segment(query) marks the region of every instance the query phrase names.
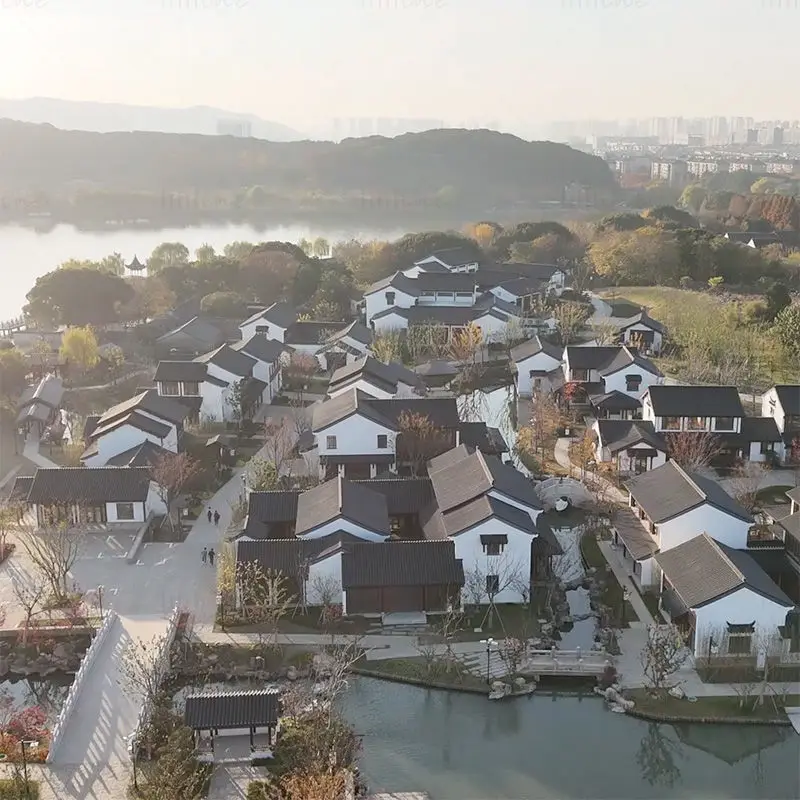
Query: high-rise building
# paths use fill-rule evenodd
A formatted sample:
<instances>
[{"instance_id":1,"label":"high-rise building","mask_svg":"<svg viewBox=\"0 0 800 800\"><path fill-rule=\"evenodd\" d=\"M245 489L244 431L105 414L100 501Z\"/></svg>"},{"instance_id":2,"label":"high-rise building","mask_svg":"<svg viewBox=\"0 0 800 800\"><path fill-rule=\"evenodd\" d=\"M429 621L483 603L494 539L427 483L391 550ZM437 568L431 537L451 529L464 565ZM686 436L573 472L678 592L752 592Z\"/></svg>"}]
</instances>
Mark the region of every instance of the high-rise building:
<instances>
[{"instance_id":1,"label":"high-rise building","mask_svg":"<svg viewBox=\"0 0 800 800\"><path fill-rule=\"evenodd\" d=\"M758 144L758 130L750 127L747 131L747 144Z\"/></svg>"},{"instance_id":2,"label":"high-rise building","mask_svg":"<svg viewBox=\"0 0 800 800\"><path fill-rule=\"evenodd\" d=\"M773 146L782 146L784 137L783 138L784 130L782 127L776 127L773 129L772 142Z\"/></svg>"}]
</instances>

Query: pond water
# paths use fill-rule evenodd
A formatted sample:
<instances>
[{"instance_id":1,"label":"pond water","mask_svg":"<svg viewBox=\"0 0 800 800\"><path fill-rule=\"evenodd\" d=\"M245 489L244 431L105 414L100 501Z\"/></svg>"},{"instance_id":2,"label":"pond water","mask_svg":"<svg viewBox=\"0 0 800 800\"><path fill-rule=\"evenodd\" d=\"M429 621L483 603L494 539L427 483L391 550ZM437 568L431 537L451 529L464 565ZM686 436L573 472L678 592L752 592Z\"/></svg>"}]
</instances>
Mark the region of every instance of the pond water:
<instances>
[{"instance_id":1,"label":"pond water","mask_svg":"<svg viewBox=\"0 0 800 800\"><path fill-rule=\"evenodd\" d=\"M0 682L0 703L16 710L39 706L47 716L48 725L52 726L61 710L74 679L74 675L63 673L56 673L40 679L32 678L19 678Z\"/></svg>"},{"instance_id":2,"label":"pond water","mask_svg":"<svg viewBox=\"0 0 800 800\"><path fill-rule=\"evenodd\" d=\"M779 800L800 797L800 738L790 728L751 726L660 725L609 712L596 696L533 695L529 698L491 703L483 696L423 689L366 678L356 678L342 700L343 712L362 739L361 770L371 792L427 791L432 800L537 800L541 798L590 798L616 800L651 798L767 798Z\"/></svg>"}]
</instances>

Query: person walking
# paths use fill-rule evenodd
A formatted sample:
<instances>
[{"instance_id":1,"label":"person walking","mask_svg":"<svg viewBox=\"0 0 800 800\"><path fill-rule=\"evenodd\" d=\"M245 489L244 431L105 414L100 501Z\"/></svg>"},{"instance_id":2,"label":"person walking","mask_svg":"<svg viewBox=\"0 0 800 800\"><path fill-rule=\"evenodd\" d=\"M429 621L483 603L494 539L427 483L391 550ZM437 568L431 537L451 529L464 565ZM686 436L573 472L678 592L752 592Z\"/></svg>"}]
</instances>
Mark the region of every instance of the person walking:
<instances>
[{"instance_id":1,"label":"person walking","mask_svg":"<svg viewBox=\"0 0 800 800\"><path fill-rule=\"evenodd\" d=\"M215 526L218 526L220 518L220 516L219 512L215 510L213 515L214 521Z\"/></svg>"},{"instance_id":2,"label":"person walking","mask_svg":"<svg viewBox=\"0 0 800 800\"><path fill-rule=\"evenodd\" d=\"M207 510L207 517L208 523L211 523L212 519L212 510L210 506L209 506Z\"/></svg>"},{"instance_id":3,"label":"person walking","mask_svg":"<svg viewBox=\"0 0 800 800\"><path fill-rule=\"evenodd\" d=\"M210 548L208 552L208 557L210 564L212 567L214 566L215 552L213 548Z\"/></svg>"},{"instance_id":4,"label":"person walking","mask_svg":"<svg viewBox=\"0 0 800 800\"><path fill-rule=\"evenodd\" d=\"M207 564L208 552L208 548L204 547L201 553L201 559L203 564Z\"/></svg>"}]
</instances>

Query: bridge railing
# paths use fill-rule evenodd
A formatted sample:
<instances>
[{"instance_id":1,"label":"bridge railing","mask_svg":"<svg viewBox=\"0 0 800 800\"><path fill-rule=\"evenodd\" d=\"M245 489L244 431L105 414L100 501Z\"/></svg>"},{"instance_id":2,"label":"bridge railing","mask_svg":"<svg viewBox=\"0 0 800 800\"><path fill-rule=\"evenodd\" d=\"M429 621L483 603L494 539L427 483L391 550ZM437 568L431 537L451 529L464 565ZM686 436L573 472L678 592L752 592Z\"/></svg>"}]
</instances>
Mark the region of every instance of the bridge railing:
<instances>
[{"instance_id":1,"label":"bridge railing","mask_svg":"<svg viewBox=\"0 0 800 800\"><path fill-rule=\"evenodd\" d=\"M117 615L115 611L109 610L83 658L52 731L47 759L48 763L52 762L54 754L62 739L68 723L69 718L76 705L87 678L89 672L98 655L109 632L117 620Z\"/></svg>"}]
</instances>

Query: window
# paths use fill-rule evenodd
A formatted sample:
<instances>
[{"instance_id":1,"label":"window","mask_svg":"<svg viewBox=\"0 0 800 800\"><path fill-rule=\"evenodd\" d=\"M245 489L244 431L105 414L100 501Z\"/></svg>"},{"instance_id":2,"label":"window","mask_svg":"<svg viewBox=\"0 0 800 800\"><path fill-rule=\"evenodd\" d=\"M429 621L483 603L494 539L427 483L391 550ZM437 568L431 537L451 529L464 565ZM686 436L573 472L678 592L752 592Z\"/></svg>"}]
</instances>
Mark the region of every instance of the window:
<instances>
[{"instance_id":1,"label":"window","mask_svg":"<svg viewBox=\"0 0 800 800\"><path fill-rule=\"evenodd\" d=\"M572 380L577 381L587 381L589 377L588 370L584 369L572 369Z\"/></svg>"},{"instance_id":2,"label":"window","mask_svg":"<svg viewBox=\"0 0 800 800\"><path fill-rule=\"evenodd\" d=\"M117 520L134 520L134 507L133 503L117 503L116 508Z\"/></svg>"},{"instance_id":3,"label":"window","mask_svg":"<svg viewBox=\"0 0 800 800\"><path fill-rule=\"evenodd\" d=\"M760 453L765 455L769 453L774 453L775 443L773 442L760 442Z\"/></svg>"},{"instance_id":4,"label":"window","mask_svg":"<svg viewBox=\"0 0 800 800\"><path fill-rule=\"evenodd\" d=\"M387 305L394 305L396 293L392 291L387 291L385 294L385 301Z\"/></svg>"},{"instance_id":5,"label":"window","mask_svg":"<svg viewBox=\"0 0 800 800\"><path fill-rule=\"evenodd\" d=\"M269 333L269 326L267 325L257 325L255 330L257 334L261 334L267 336Z\"/></svg>"},{"instance_id":6,"label":"window","mask_svg":"<svg viewBox=\"0 0 800 800\"><path fill-rule=\"evenodd\" d=\"M715 417L714 422L714 429L717 431L730 431L734 430L734 417Z\"/></svg>"},{"instance_id":7,"label":"window","mask_svg":"<svg viewBox=\"0 0 800 800\"><path fill-rule=\"evenodd\" d=\"M337 449L337 436L326 436L326 449L333 450Z\"/></svg>"},{"instance_id":8,"label":"window","mask_svg":"<svg viewBox=\"0 0 800 800\"><path fill-rule=\"evenodd\" d=\"M486 592L488 596L492 597L499 592L499 575L486 575Z\"/></svg>"},{"instance_id":9,"label":"window","mask_svg":"<svg viewBox=\"0 0 800 800\"><path fill-rule=\"evenodd\" d=\"M681 422L679 417L669 416L671 417L663 417L663 429L670 431L679 431L681 427Z\"/></svg>"},{"instance_id":10,"label":"window","mask_svg":"<svg viewBox=\"0 0 800 800\"><path fill-rule=\"evenodd\" d=\"M391 534L395 535L399 535L402 527L400 518L393 515L390 519L390 528Z\"/></svg>"},{"instance_id":11,"label":"window","mask_svg":"<svg viewBox=\"0 0 800 800\"><path fill-rule=\"evenodd\" d=\"M451 292L445 291L437 292L437 299L444 301L448 301L452 302L455 298L454 292L450 291Z\"/></svg>"},{"instance_id":12,"label":"window","mask_svg":"<svg viewBox=\"0 0 800 800\"><path fill-rule=\"evenodd\" d=\"M184 394L188 396L196 396L200 394L200 386L198 382L190 381L188 382L184 382Z\"/></svg>"},{"instance_id":13,"label":"window","mask_svg":"<svg viewBox=\"0 0 800 800\"><path fill-rule=\"evenodd\" d=\"M538 377L534 378L533 379L533 384L532 384L534 389L541 389L542 383L542 379Z\"/></svg>"},{"instance_id":14,"label":"window","mask_svg":"<svg viewBox=\"0 0 800 800\"><path fill-rule=\"evenodd\" d=\"M745 633L733 633L729 635L728 642L728 655L749 655L751 652L751 647L752 633L749 632Z\"/></svg>"},{"instance_id":15,"label":"window","mask_svg":"<svg viewBox=\"0 0 800 800\"><path fill-rule=\"evenodd\" d=\"M161 394L165 396L180 396L180 384L177 382L161 382Z\"/></svg>"},{"instance_id":16,"label":"window","mask_svg":"<svg viewBox=\"0 0 800 800\"><path fill-rule=\"evenodd\" d=\"M686 422L687 426L687 430L694 431L699 431L706 430L707 427L706 418L702 417L687 417Z\"/></svg>"},{"instance_id":17,"label":"window","mask_svg":"<svg viewBox=\"0 0 800 800\"><path fill-rule=\"evenodd\" d=\"M642 380L642 375L625 375L626 385L626 391L638 391L640 387Z\"/></svg>"},{"instance_id":18,"label":"window","mask_svg":"<svg viewBox=\"0 0 800 800\"><path fill-rule=\"evenodd\" d=\"M502 554L504 550L505 545L499 542L488 542L483 544L483 550L486 555L491 556L498 556Z\"/></svg>"},{"instance_id":19,"label":"window","mask_svg":"<svg viewBox=\"0 0 800 800\"><path fill-rule=\"evenodd\" d=\"M461 291L456 293L456 298L460 300L471 300L473 297L473 292L465 292Z\"/></svg>"},{"instance_id":20,"label":"window","mask_svg":"<svg viewBox=\"0 0 800 800\"><path fill-rule=\"evenodd\" d=\"M378 434L377 437L377 445L378 449L386 449L388 446L388 436L385 434Z\"/></svg>"}]
</instances>

